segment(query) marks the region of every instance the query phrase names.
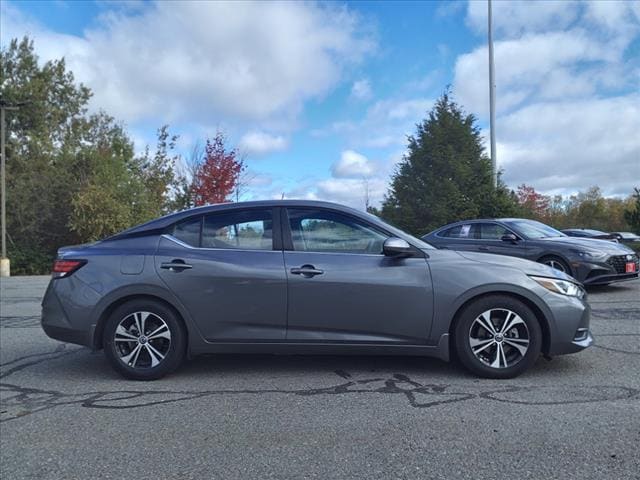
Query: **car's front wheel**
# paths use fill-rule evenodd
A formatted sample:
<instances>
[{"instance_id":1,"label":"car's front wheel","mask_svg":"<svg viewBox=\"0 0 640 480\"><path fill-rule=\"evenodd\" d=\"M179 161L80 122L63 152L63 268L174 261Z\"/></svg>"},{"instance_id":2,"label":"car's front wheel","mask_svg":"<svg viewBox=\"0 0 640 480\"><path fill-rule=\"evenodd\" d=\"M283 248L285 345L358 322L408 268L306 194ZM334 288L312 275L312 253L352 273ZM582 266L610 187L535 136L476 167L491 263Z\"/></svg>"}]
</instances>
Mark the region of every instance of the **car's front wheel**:
<instances>
[{"instance_id":1,"label":"car's front wheel","mask_svg":"<svg viewBox=\"0 0 640 480\"><path fill-rule=\"evenodd\" d=\"M571 269L567 263L562 259L558 257L554 256L547 256L538 260L538 263L544 264L569 275L573 275Z\"/></svg>"},{"instance_id":2,"label":"car's front wheel","mask_svg":"<svg viewBox=\"0 0 640 480\"><path fill-rule=\"evenodd\" d=\"M182 322L170 308L163 304L153 300L139 299L125 303L114 310L107 321L103 337L105 354L113 368L127 378L138 380L152 380L160 378L174 370L180 365L185 355L186 339L185 330Z\"/></svg>"},{"instance_id":3,"label":"car's front wheel","mask_svg":"<svg viewBox=\"0 0 640 480\"><path fill-rule=\"evenodd\" d=\"M540 325L535 315L529 307L517 299L503 295L493 295L478 299L467 306L461 313L455 328L454 337L457 355L462 364L470 371L482 377L502 379L515 377L533 365L541 352L542 336Z\"/></svg>"}]
</instances>

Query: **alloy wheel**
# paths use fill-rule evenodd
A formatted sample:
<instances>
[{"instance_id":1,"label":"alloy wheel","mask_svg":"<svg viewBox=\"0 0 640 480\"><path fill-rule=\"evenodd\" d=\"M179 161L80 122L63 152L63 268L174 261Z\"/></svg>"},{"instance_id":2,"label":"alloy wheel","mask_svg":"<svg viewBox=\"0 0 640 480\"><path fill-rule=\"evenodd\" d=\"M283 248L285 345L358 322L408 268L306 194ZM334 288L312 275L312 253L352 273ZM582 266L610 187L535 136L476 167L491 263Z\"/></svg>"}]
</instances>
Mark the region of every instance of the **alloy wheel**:
<instances>
[{"instance_id":1,"label":"alloy wheel","mask_svg":"<svg viewBox=\"0 0 640 480\"><path fill-rule=\"evenodd\" d=\"M166 322L159 315L146 311L140 311L125 316L118 324L114 336L114 343L116 352L121 362L132 368L153 368L159 365L168 354L171 343L171 332Z\"/></svg>"},{"instance_id":2,"label":"alloy wheel","mask_svg":"<svg viewBox=\"0 0 640 480\"><path fill-rule=\"evenodd\" d=\"M563 264L562 263L552 259L551 259L544 261L544 264L549 266L564 273L567 273L565 268Z\"/></svg>"},{"instance_id":3,"label":"alloy wheel","mask_svg":"<svg viewBox=\"0 0 640 480\"><path fill-rule=\"evenodd\" d=\"M527 353L530 342L529 331L525 322L517 313L507 309L491 309L482 313L472 322L469 332L469 344L475 357L485 364L493 368L503 369L511 367L518 363Z\"/></svg>"}]
</instances>

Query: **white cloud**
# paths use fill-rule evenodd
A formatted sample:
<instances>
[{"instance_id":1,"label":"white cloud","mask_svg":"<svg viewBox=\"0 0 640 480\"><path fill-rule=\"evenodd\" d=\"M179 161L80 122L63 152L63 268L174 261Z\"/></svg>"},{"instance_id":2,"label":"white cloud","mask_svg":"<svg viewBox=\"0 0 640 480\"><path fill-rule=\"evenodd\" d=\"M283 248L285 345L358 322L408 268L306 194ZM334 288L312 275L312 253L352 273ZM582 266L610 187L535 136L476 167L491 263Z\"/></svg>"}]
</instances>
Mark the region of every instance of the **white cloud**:
<instances>
[{"instance_id":1,"label":"white cloud","mask_svg":"<svg viewBox=\"0 0 640 480\"><path fill-rule=\"evenodd\" d=\"M371 85L368 79L362 79L354 82L351 89L350 97L355 100L365 101L370 99L373 95Z\"/></svg>"},{"instance_id":2,"label":"white cloud","mask_svg":"<svg viewBox=\"0 0 640 480\"><path fill-rule=\"evenodd\" d=\"M569 0L538 0L534 2L527 0L510 0L508 1L492 1L492 15L493 27L496 33L511 36L519 35L528 32L552 31L567 28L577 17L581 6L577 1ZM478 33L485 34L488 28L488 10L486 1L469 1L467 11L467 24Z\"/></svg>"},{"instance_id":3,"label":"white cloud","mask_svg":"<svg viewBox=\"0 0 640 480\"><path fill-rule=\"evenodd\" d=\"M331 169L333 177L338 178L362 178L369 177L374 174L376 169L374 164L363 155L353 150L346 150L342 152L340 160L332 165Z\"/></svg>"},{"instance_id":4,"label":"white cloud","mask_svg":"<svg viewBox=\"0 0 640 480\"><path fill-rule=\"evenodd\" d=\"M513 185L523 183L534 184L538 189L570 192L584 189L592 185L598 185L608 194L629 194L640 178L640 95L633 94L625 96L590 100L569 100L564 102L538 103L530 105L502 118L498 122L499 137L504 139L498 149L498 159L505 168L505 180Z\"/></svg>"},{"instance_id":5,"label":"white cloud","mask_svg":"<svg viewBox=\"0 0 640 480\"><path fill-rule=\"evenodd\" d=\"M640 101L637 88L640 69L637 56L629 55L629 47L640 35L640 4L636 2L513 2L494 2L494 18L497 39L495 43L498 164L505 169L505 179L511 186L527 182L543 192L570 193L598 184L607 194L628 194L640 176ZM486 120L488 115L488 85L487 48L483 46L458 57L455 68L454 91L457 100L468 110ZM469 2L466 22L480 32L486 32L486 3Z\"/></svg>"},{"instance_id":6,"label":"white cloud","mask_svg":"<svg viewBox=\"0 0 640 480\"><path fill-rule=\"evenodd\" d=\"M605 66L613 64L619 57L620 52L611 49L605 44L589 37L587 32L578 29L565 32L555 32L543 34L528 34L518 40L507 40L496 42L494 48L496 71L496 108L505 111L517 106L539 92L546 92L546 98L562 98L566 96L593 92L601 84L600 78L589 69L579 70L583 62L599 62ZM454 89L457 97L464 106L471 111L485 116L488 112L488 57L487 48L483 46L476 49L472 52L458 57L455 68ZM559 82L554 83L554 75Z\"/></svg>"},{"instance_id":7,"label":"white cloud","mask_svg":"<svg viewBox=\"0 0 640 480\"><path fill-rule=\"evenodd\" d=\"M43 60L65 57L71 71L95 92L91 104L127 121L154 120L214 123L222 118L266 122L275 119L287 126L292 122L305 100L326 94L340 79L345 66L359 61L374 48L374 43L357 15L346 7L297 2L179 2L164 1L148 4L133 15L129 11L112 10L100 17L97 26L87 29L83 36L61 35L29 21L14 8L2 6L3 43L13 36L31 35Z\"/></svg>"},{"instance_id":8,"label":"white cloud","mask_svg":"<svg viewBox=\"0 0 640 480\"><path fill-rule=\"evenodd\" d=\"M358 121L337 121L325 128L313 131L312 136L321 137L331 134L344 136L351 147L356 148L384 148L404 146L407 142L407 136L415 131L415 125L424 119L433 105L433 100L425 98L387 99L377 101L367 109L365 115Z\"/></svg>"},{"instance_id":9,"label":"white cloud","mask_svg":"<svg viewBox=\"0 0 640 480\"><path fill-rule=\"evenodd\" d=\"M275 136L259 131L253 131L245 134L240 140L239 147L241 152L250 155L260 156L279 151L285 150L288 146L288 141L282 136Z\"/></svg>"},{"instance_id":10,"label":"white cloud","mask_svg":"<svg viewBox=\"0 0 640 480\"><path fill-rule=\"evenodd\" d=\"M316 189L312 195L314 199L336 202L352 206L356 208L364 209L366 204L373 205L377 204L383 197L387 188L387 180L381 178L363 179L341 178L330 178L317 183Z\"/></svg>"}]
</instances>

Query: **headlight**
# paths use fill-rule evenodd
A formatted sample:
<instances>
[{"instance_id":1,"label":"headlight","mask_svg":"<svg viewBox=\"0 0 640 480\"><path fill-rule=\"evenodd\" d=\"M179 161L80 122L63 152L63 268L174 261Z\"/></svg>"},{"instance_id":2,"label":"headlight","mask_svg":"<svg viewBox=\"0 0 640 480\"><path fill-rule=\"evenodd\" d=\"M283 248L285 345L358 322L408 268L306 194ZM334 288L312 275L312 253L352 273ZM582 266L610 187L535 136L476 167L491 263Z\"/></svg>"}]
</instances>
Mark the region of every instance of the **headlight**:
<instances>
[{"instance_id":1,"label":"headlight","mask_svg":"<svg viewBox=\"0 0 640 480\"><path fill-rule=\"evenodd\" d=\"M552 278L531 276L532 279L542 286L551 291L558 294L580 298L584 298L584 290L577 284L564 280Z\"/></svg>"},{"instance_id":2,"label":"headlight","mask_svg":"<svg viewBox=\"0 0 640 480\"><path fill-rule=\"evenodd\" d=\"M585 260L598 261L606 259L610 255L607 253L596 250L577 250L576 253L581 257L585 259Z\"/></svg>"}]
</instances>

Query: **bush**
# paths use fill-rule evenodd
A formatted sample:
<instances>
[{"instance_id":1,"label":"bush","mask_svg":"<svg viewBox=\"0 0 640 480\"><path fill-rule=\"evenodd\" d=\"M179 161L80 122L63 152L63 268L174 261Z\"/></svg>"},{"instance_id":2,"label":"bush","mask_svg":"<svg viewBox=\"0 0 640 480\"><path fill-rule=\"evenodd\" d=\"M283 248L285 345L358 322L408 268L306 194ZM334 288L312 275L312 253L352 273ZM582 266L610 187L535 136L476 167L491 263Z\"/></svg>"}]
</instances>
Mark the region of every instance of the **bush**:
<instances>
[{"instance_id":1,"label":"bush","mask_svg":"<svg viewBox=\"0 0 640 480\"><path fill-rule=\"evenodd\" d=\"M40 247L30 246L15 246L8 244L8 256L11 262L11 275L36 275L49 274L51 271L52 263L56 256L55 252L49 252L44 250Z\"/></svg>"}]
</instances>

